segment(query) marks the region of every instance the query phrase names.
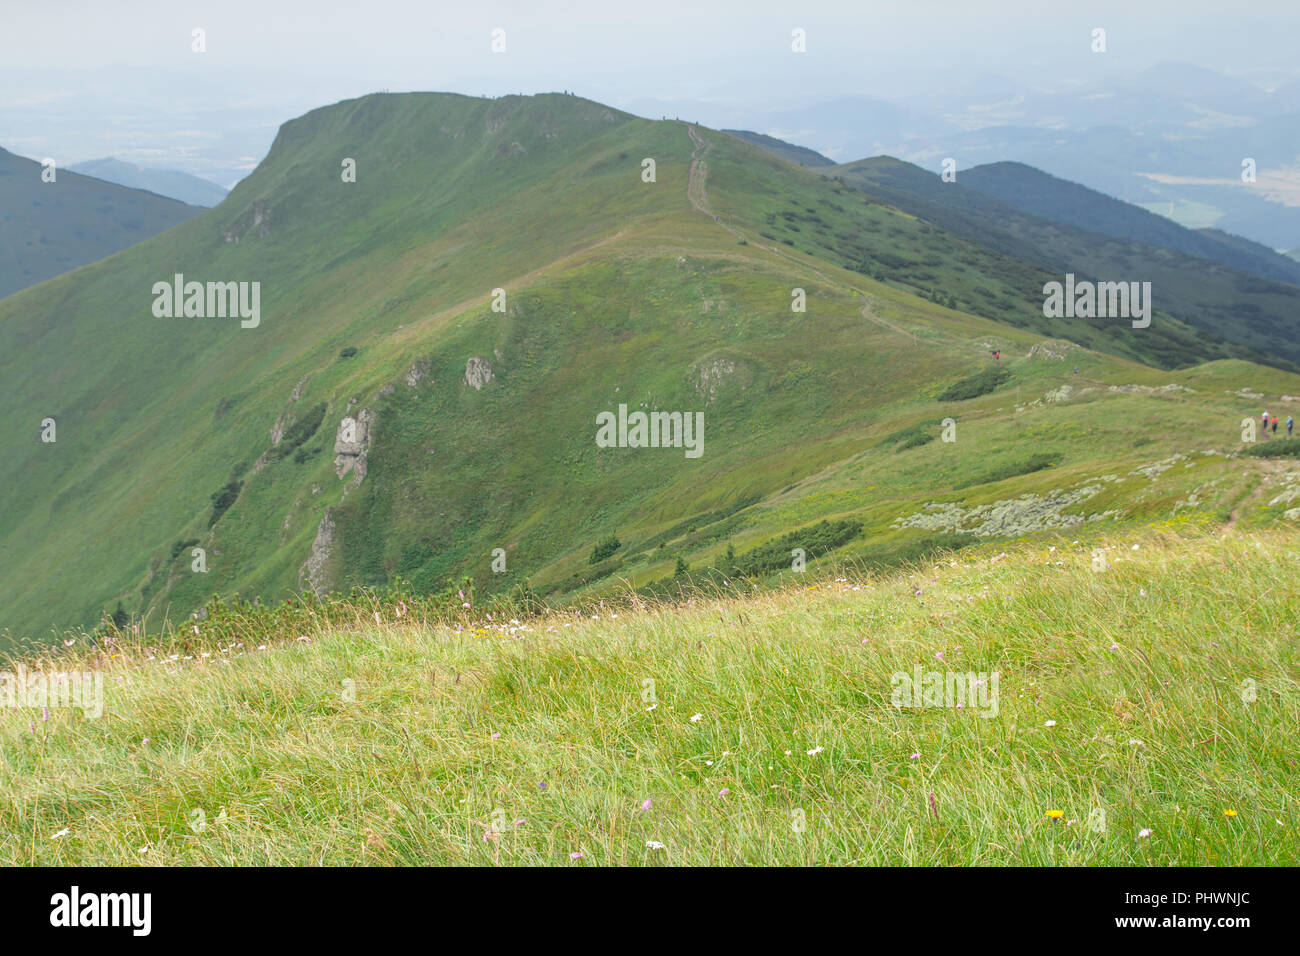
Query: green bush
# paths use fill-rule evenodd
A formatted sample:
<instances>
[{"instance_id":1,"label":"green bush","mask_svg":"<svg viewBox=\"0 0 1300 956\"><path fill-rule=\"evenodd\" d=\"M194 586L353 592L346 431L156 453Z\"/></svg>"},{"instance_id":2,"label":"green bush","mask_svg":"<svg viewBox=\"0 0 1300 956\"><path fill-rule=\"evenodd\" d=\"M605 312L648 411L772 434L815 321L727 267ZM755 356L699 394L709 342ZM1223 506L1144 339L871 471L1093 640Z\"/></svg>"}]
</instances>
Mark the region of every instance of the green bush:
<instances>
[{"instance_id":1,"label":"green bush","mask_svg":"<svg viewBox=\"0 0 1300 956\"><path fill-rule=\"evenodd\" d=\"M212 527L237 499L242 487L242 481L232 479L216 493L212 494L211 499L213 509L208 526Z\"/></svg>"},{"instance_id":2,"label":"green bush","mask_svg":"<svg viewBox=\"0 0 1300 956\"><path fill-rule=\"evenodd\" d=\"M861 533L863 525L860 521L850 520L829 521L824 520L817 524L769 541L738 557L732 551L719 565L718 570L731 574L751 577L764 575L791 567L793 549L801 547L809 560L822 556L841 546Z\"/></svg>"},{"instance_id":3,"label":"green bush","mask_svg":"<svg viewBox=\"0 0 1300 956\"><path fill-rule=\"evenodd\" d=\"M272 449L270 456L275 459L282 458L295 451L316 433L323 420L327 406L323 401L313 406L293 423L285 432L279 444Z\"/></svg>"},{"instance_id":4,"label":"green bush","mask_svg":"<svg viewBox=\"0 0 1300 956\"><path fill-rule=\"evenodd\" d=\"M199 544L199 538L179 540L173 544L170 556L170 561L174 562L180 554L182 552Z\"/></svg>"},{"instance_id":5,"label":"green bush","mask_svg":"<svg viewBox=\"0 0 1300 956\"><path fill-rule=\"evenodd\" d=\"M1023 462L1012 462L979 476L954 485L954 490L991 483L1053 467L1061 462L1063 455L1059 452L1036 453Z\"/></svg>"},{"instance_id":6,"label":"green bush","mask_svg":"<svg viewBox=\"0 0 1300 956\"><path fill-rule=\"evenodd\" d=\"M1011 377L1010 371L1003 366L994 366L956 382L936 397L939 402L965 401L994 391Z\"/></svg>"},{"instance_id":7,"label":"green bush","mask_svg":"<svg viewBox=\"0 0 1300 956\"><path fill-rule=\"evenodd\" d=\"M605 560L614 554L622 544L615 535L611 535L609 538L595 545L589 559L589 564L594 565L599 563Z\"/></svg>"},{"instance_id":8,"label":"green bush","mask_svg":"<svg viewBox=\"0 0 1300 956\"><path fill-rule=\"evenodd\" d=\"M925 421L894 432L887 436L878 443L877 447L893 444L897 444L899 451L923 445L934 440L936 430L941 423L937 421Z\"/></svg>"},{"instance_id":9,"label":"green bush","mask_svg":"<svg viewBox=\"0 0 1300 956\"><path fill-rule=\"evenodd\" d=\"M1269 440L1268 442L1252 445L1243 451L1242 454L1254 457L1265 458L1291 457L1300 459L1300 441L1288 440Z\"/></svg>"}]
</instances>

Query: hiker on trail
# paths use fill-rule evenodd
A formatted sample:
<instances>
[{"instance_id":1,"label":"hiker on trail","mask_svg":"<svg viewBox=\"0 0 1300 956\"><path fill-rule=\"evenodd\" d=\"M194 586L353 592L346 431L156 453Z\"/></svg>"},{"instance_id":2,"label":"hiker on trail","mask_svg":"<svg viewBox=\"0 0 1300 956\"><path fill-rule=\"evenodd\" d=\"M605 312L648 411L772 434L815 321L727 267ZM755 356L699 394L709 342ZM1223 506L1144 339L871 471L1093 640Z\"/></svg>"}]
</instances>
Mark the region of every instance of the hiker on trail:
<instances>
[{"instance_id":1,"label":"hiker on trail","mask_svg":"<svg viewBox=\"0 0 1300 956\"><path fill-rule=\"evenodd\" d=\"M1000 361L1000 350L996 350L992 353L996 361L997 360Z\"/></svg>"},{"instance_id":2,"label":"hiker on trail","mask_svg":"<svg viewBox=\"0 0 1300 956\"><path fill-rule=\"evenodd\" d=\"M1269 415L1265 410L1261 417L1261 422L1262 430L1266 433L1268 429L1268 425Z\"/></svg>"},{"instance_id":3,"label":"hiker on trail","mask_svg":"<svg viewBox=\"0 0 1300 956\"><path fill-rule=\"evenodd\" d=\"M1276 416L1271 419L1272 430L1275 436L1276 435L1278 424L1278 420Z\"/></svg>"},{"instance_id":4,"label":"hiker on trail","mask_svg":"<svg viewBox=\"0 0 1300 956\"><path fill-rule=\"evenodd\" d=\"M1287 435L1288 439L1292 437L1293 421L1293 417L1289 415L1286 421Z\"/></svg>"}]
</instances>

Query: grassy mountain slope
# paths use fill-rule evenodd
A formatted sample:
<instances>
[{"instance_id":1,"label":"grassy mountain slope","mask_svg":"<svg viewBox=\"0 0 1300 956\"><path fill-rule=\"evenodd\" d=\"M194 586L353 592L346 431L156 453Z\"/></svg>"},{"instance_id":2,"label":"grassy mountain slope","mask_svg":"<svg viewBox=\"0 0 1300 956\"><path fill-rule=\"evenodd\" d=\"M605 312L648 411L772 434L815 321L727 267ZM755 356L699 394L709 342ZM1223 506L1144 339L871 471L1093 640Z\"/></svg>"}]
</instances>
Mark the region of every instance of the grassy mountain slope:
<instances>
[{"instance_id":1,"label":"grassy mountain slope","mask_svg":"<svg viewBox=\"0 0 1300 956\"><path fill-rule=\"evenodd\" d=\"M1030 546L990 545L893 576L787 574L787 585L772 595L698 599L684 607L641 606L490 622L477 609L452 620L418 623L395 604L341 606L335 624L282 627L241 639L200 626L170 646L116 646L111 658L81 642L50 657L55 672L94 666L104 675L104 717L89 720L76 710L1 710L0 859L7 864L67 865L470 864L587 865L788 864L1138 866L1286 865L1295 861L1300 812L1294 788L1298 591L1277 585L1295 574L1295 534L1175 535L1149 533L1107 541L1113 562L1096 573L1091 550L1059 537ZM897 676L917 670L984 675L986 699L919 708L896 707Z\"/></svg>"},{"instance_id":2,"label":"grassy mountain slope","mask_svg":"<svg viewBox=\"0 0 1300 956\"><path fill-rule=\"evenodd\" d=\"M1201 329L1244 345L1256 360L1292 368L1300 361L1299 286L1260 277L1213 261L1129 239L1118 238L1026 212L994 196L982 193L967 184L968 171L961 172L956 183L943 183L938 176L887 156L839 166L827 173L967 239L1049 270L1058 282L1066 272L1098 280L1150 281L1156 307ZM1029 180L1042 186L1042 178L1068 189L1056 198L1061 207L1086 204L1091 198L1148 216L1144 211L1036 172ZM1051 207L1051 191L1044 186L1032 208ZM1115 228L1110 221L1094 223L1100 227ZM1002 184L1009 191L1014 179ZM1167 223L1170 228L1197 235ZM1043 303L1039 285L1038 307Z\"/></svg>"},{"instance_id":3,"label":"grassy mountain slope","mask_svg":"<svg viewBox=\"0 0 1300 956\"><path fill-rule=\"evenodd\" d=\"M125 162L113 156L74 164L68 168L78 173L132 188L145 190L190 204L208 208L218 205L229 192L223 187L196 176L177 170L148 167Z\"/></svg>"},{"instance_id":4,"label":"grassy mountain slope","mask_svg":"<svg viewBox=\"0 0 1300 956\"><path fill-rule=\"evenodd\" d=\"M106 182L65 169L57 169L55 182L43 182L41 164L0 149L0 297L105 257L163 231L198 214L202 210L162 196Z\"/></svg>"},{"instance_id":5,"label":"grassy mountain slope","mask_svg":"<svg viewBox=\"0 0 1300 956\"><path fill-rule=\"evenodd\" d=\"M783 158L802 166L813 168L836 165L834 161L809 148L798 146L770 136L747 130L728 130L723 131L752 144L762 147Z\"/></svg>"},{"instance_id":6,"label":"grassy mountain slope","mask_svg":"<svg viewBox=\"0 0 1300 956\"><path fill-rule=\"evenodd\" d=\"M1131 240L1212 261L1278 281L1300 285L1300 269L1269 248L1214 229L1193 230L1182 227L1172 220L1020 163L1004 162L973 167L960 173L960 183L1035 216L1115 238Z\"/></svg>"},{"instance_id":7,"label":"grassy mountain slope","mask_svg":"<svg viewBox=\"0 0 1300 956\"><path fill-rule=\"evenodd\" d=\"M0 398L33 437L0 461L0 482L14 491L0 517L0 622L25 635L53 625L92 624L116 603L151 620L188 614L215 592L274 600L295 591L407 580L428 591L470 574L481 591L530 587L559 601L620 587L661 585L677 564L716 564L807 532L813 562L829 550L881 565L985 537L1116 522L1206 524L1234 514L1243 522L1284 522L1291 479L1275 462L1238 458L1241 418L1300 394L1300 378L1231 358L1243 352L1159 313L1150 328L1042 318L1043 270L963 239L725 134L635 118L570 95L482 99L440 94L375 95L314 111L284 126L264 163L219 207L114 258L0 302ZM261 281L262 324L243 330L236 319L155 319L151 287L180 271L189 279ZM596 448L596 415L619 407L705 413L704 456L688 460L681 449ZM355 446L335 446L345 416L370 423ZM823 518L861 524L848 538L810 530ZM982 391L983 377L944 393L995 364L1011 376ZM1183 365L1198 356L1220 360L1168 374L1140 363ZM45 416L59 425L55 444L34 440ZM614 534L619 547L593 564L592 547ZM922 299L925 294L1007 320L997 321ZM957 419L956 442L939 441L942 418ZM191 548L206 549L207 572L192 571ZM790 311L794 288L807 293L807 313ZM656 182L642 181L643 158L656 159ZM356 183L339 177L344 160L356 160ZM507 552L506 572L491 569L496 548ZM506 290L505 312L492 311L495 288Z\"/></svg>"}]
</instances>

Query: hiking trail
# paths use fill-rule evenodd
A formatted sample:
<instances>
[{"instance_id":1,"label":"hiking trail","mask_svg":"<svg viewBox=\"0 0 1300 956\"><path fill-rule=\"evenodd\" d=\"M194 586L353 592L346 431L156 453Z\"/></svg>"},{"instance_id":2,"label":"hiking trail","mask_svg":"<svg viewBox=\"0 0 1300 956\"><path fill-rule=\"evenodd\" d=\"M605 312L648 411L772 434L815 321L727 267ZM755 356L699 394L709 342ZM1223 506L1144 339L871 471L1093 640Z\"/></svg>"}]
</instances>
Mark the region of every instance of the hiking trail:
<instances>
[{"instance_id":1,"label":"hiking trail","mask_svg":"<svg viewBox=\"0 0 1300 956\"><path fill-rule=\"evenodd\" d=\"M1273 486L1273 480L1280 472L1291 466L1286 462L1263 459L1258 462L1259 468L1257 472L1258 479L1255 486L1247 496L1233 506L1228 519L1221 528L1221 535L1227 535L1234 530L1243 511L1263 496L1266 489Z\"/></svg>"},{"instance_id":2,"label":"hiking trail","mask_svg":"<svg viewBox=\"0 0 1300 956\"><path fill-rule=\"evenodd\" d=\"M711 217L737 239L773 254L797 266L801 271L809 272L830 287L849 294L853 297L861 296L864 300L860 313L863 317L884 327L897 334L910 338L914 343L919 341L916 335L880 317L872 307L870 297L865 291L845 284L827 275L814 265L781 248L752 241L741 232L723 221L712 212L707 196L707 164L703 158L712 147L692 124L685 124L690 139L694 147L692 151L688 177L687 198L695 209Z\"/></svg>"}]
</instances>

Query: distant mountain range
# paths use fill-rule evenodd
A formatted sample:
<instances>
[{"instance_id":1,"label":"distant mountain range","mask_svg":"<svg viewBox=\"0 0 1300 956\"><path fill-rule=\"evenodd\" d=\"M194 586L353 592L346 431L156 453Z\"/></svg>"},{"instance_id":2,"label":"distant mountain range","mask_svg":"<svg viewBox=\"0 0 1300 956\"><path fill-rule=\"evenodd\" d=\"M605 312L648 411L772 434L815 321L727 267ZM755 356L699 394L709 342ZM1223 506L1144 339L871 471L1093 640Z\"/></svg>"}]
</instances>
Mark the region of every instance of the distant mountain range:
<instances>
[{"instance_id":1,"label":"distant mountain range","mask_svg":"<svg viewBox=\"0 0 1300 956\"><path fill-rule=\"evenodd\" d=\"M64 169L56 169L54 182L42 181L42 164L0 149L0 297L112 254L163 231L202 212L201 208L150 192L119 185Z\"/></svg>"},{"instance_id":2,"label":"distant mountain range","mask_svg":"<svg viewBox=\"0 0 1300 956\"><path fill-rule=\"evenodd\" d=\"M1252 83L1188 64L1159 63L1131 76L1050 91L994 74L981 76L941 93L925 93L889 100L873 96L803 97L792 103L730 107L682 99L658 106L676 115L696 117L709 124L774 137L842 164L866 156L892 155L937 173L944 158L953 158L961 170L1002 162L1019 162L1145 208L1191 228L1216 228L1281 250L1300 247L1300 80L1267 91ZM1242 181L1245 160L1254 160L1254 181ZM786 157L810 167L818 163L805 154Z\"/></svg>"},{"instance_id":3,"label":"distant mountain range","mask_svg":"<svg viewBox=\"0 0 1300 956\"><path fill-rule=\"evenodd\" d=\"M807 167L816 168L836 165L834 161L810 149L785 142L773 137L745 130L724 130L724 131L745 141L764 148L783 158Z\"/></svg>"},{"instance_id":4,"label":"distant mountain range","mask_svg":"<svg viewBox=\"0 0 1300 956\"><path fill-rule=\"evenodd\" d=\"M1020 163L1002 162L965 170L957 177L960 183L1036 216L1116 238L1127 239L1214 261L1285 282L1300 283L1300 267L1267 246L1215 229L1191 230L1167 218Z\"/></svg>"},{"instance_id":5,"label":"distant mountain range","mask_svg":"<svg viewBox=\"0 0 1300 956\"><path fill-rule=\"evenodd\" d=\"M1300 270L1296 261L1256 243L1215 230L1191 230L1139 208L1019 163L997 163L958 172L955 182L945 183L935 173L890 157L878 157L838 166L815 166L819 173L854 186L892 206L918 216L954 234L1059 274L1070 273L1101 280L1136 279L1152 282L1158 306L1189 323L1253 348L1259 360L1291 368L1300 363L1300 340L1295 323L1300 313ZM744 138L785 159L800 155L772 137ZM997 317L973 301L970 311Z\"/></svg>"},{"instance_id":6,"label":"distant mountain range","mask_svg":"<svg viewBox=\"0 0 1300 956\"><path fill-rule=\"evenodd\" d=\"M227 196L228 190L199 177L175 169L155 168L128 163L112 157L71 164L69 169L87 176L91 176L105 181L148 191L192 205L207 207L216 206Z\"/></svg>"}]
</instances>

